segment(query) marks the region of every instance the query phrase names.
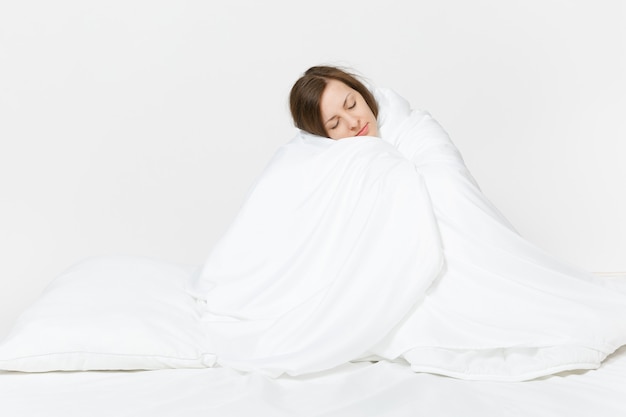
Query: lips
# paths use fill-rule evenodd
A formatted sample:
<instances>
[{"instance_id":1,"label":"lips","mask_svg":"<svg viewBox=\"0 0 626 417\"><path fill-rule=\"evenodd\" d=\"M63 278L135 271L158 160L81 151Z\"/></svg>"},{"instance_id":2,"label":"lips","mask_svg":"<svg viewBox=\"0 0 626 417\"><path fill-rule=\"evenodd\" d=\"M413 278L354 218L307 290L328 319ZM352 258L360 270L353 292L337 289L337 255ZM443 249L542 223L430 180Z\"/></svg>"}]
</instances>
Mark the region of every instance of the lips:
<instances>
[{"instance_id":1,"label":"lips","mask_svg":"<svg viewBox=\"0 0 626 417\"><path fill-rule=\"evenodd\" d=\"M369 123L366 123L364 127L357 133L357 136L362 136L367 135L367 134L369 131Z\"/></svg>"}]
</instances>

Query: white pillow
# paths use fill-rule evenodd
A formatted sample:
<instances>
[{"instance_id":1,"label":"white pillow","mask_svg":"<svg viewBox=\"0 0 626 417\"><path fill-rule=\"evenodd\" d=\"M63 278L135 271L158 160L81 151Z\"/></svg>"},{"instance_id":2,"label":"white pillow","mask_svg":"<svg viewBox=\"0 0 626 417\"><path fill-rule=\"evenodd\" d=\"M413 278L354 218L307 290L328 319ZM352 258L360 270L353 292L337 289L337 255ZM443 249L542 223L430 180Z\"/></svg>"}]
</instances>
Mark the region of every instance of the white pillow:
<instances>
[{"instance_id":1,"label":"white pillow","mask_svg":"<svg viewBox=\"0 0 626 417\"><path fill-rule=\"evenodd\" d=\"M195 368L213 366L215 357L202 350L205 343L196 302L186 289L193 267L140 257L126 256L107 256L87 259L71 267L54 280L34 304L19 317L12 330L0 345L0 369L30 372L89 370L124 370L174 368Z\"/></svg>"}]
</instances>

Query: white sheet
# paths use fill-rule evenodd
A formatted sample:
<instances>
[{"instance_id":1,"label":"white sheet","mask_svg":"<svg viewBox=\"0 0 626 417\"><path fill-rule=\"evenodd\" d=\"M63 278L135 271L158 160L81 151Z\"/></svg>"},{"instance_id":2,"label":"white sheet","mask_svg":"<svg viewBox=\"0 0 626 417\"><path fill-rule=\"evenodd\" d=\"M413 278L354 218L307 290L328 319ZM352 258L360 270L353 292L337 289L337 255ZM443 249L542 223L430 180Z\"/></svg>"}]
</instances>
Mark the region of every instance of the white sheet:
<instances>
[{"instance_id":1,"label":"white sheet","mask_svg":"<svg viewBox=\"0 0 626 417\"><path fill-rule=\"evenodd\" d=\"M606 360L599 370L571 372L524 382L496 382L470 381L413 372L406 366L387 362L347 364L326 373L296 377L284 376L274 379L257 373L242 374L226 368L185 369L127 372L93 372L26 374L0 372L0 415L26 417L106 417L115 416L140 417L203 416L319 416L400 417L421 415L430 416L498 417L515 416L621 417L626 415L626 349L621 349Z\"/></svg>"},{"instance_id":2,"label":"white sheet","mask_svg":"<svg viewBox=\"0 0 626 417\"><path fill-rule=\"evenodd\" d=\"M196 281L196 293L206 299L204 326L219 364L241 370L255 370L274 375L298 375L328 369L359 357L404 358L414 370L476 380L524 380L565 370L597 368L604 358L626 342L626 294L608 289L606 281L551 257L519 235L480 190L445 131L426 111L412 110L407 102L391 90L378 89L375 96L380 106L380 138L349 138L336 141L301 132L278 151L249 195L233 225L208 258Z\"/></svg>"}]
</instances>

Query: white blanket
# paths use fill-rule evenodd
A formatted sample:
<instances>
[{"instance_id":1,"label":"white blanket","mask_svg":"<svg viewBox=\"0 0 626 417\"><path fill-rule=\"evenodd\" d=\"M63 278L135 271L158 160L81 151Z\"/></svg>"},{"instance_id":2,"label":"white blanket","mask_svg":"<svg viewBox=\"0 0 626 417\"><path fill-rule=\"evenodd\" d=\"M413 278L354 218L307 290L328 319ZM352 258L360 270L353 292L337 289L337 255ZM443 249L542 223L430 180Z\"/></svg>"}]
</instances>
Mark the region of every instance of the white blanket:
<instances>
[{"instance_id":1,"label":"white blanket","mask_svg":"<svg viewBox=\"0 0 626 417\"><path fill-rule=\"evenodd\" d=\"M406 101L390 90L377 89L381 138L364 137L333 140L302 133L278 150L250 192L238 216L193 280L193 292L206 302L203 319L209 350L215 353L218 364L241 370L255 370L275 376L285 373L297 375L329 369L349 361L372 358L407 361L413 369L467 379L522 380L565 370L597 368L605 357L626 342L626 294L609 288L602 280L556 260L521 237L483 195L444 130L425 112L411 109Z\"/></svg>"}]
</instances>

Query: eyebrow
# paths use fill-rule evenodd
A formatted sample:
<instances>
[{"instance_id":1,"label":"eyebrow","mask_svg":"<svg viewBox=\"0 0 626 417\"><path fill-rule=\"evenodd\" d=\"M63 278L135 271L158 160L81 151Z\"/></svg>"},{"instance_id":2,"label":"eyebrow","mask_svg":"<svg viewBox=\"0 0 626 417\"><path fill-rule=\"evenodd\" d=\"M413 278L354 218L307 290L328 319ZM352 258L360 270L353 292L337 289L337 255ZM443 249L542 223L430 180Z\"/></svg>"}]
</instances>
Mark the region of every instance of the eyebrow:
<instances>
[{"instance_id":1,"label":"eyebrow","mask_svg":"<svg viewBox=\"0 0 626 417\"><path fill-rule=\"evenodd\" d=\"M348 92L345 98L343 103L343 107L345 108L347 101L349 97L352 92ZM334 115L326 121L323 123L326 124L338 116Z\"/></svg>"}]
</instances>

